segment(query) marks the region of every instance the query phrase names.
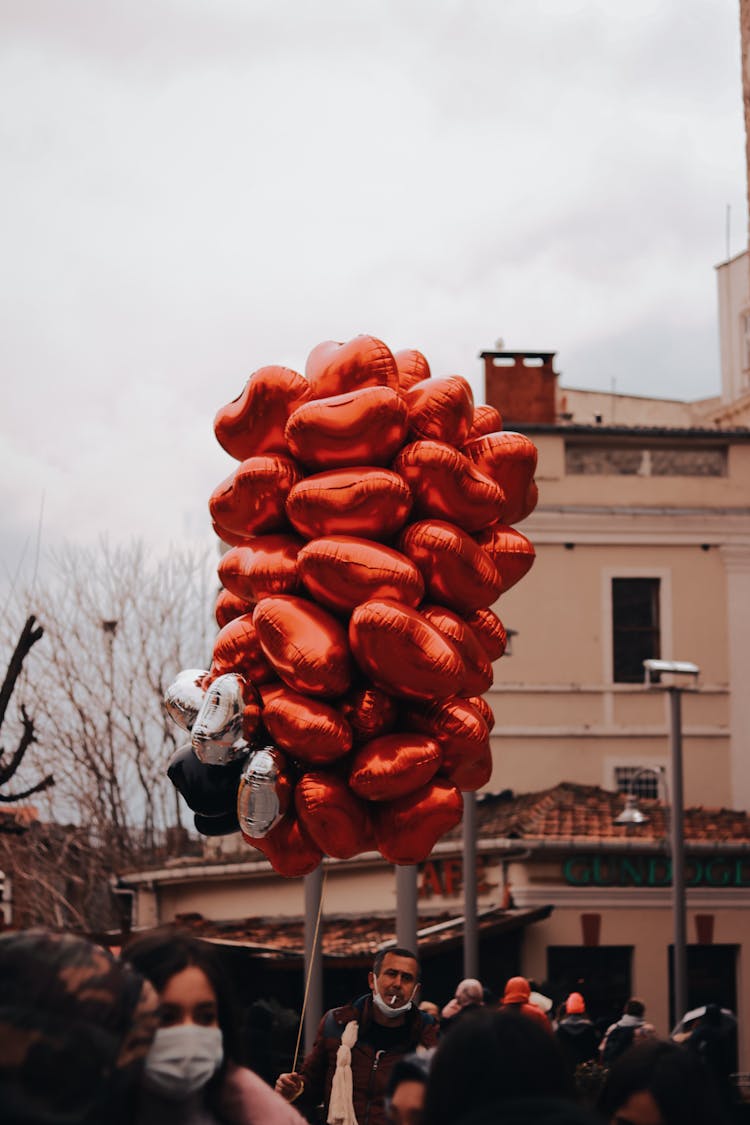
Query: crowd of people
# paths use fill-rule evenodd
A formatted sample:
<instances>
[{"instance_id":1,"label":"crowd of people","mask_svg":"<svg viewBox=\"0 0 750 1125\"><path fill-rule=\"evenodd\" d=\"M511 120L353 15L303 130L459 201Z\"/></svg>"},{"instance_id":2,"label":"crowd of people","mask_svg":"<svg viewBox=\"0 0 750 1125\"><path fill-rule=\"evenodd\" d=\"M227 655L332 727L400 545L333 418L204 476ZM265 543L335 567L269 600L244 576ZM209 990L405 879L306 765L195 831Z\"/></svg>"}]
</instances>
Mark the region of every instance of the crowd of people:
<instances>
[{"instance_id":1,"label":"crowd of people","mask_svg":"<svg viewBox=\"0 0 750 1125\"><path fill-rule=\"evenodd\" d=\"M518 975L506 981L498 1002L478 979L464 979L444 1006L421 997L419 957L407 948L387 948L376 955L363 995L322 1015L313 1046L299 1066L278 1075L273 1086L238 1061L242 1057L232 989L211 946L185 934L162 930L133 940L118 957L82 938L37 930L0 935L0 1121L7 1125L302 1125L303 1121L342 1125L542 1125L711 1125L743 1120L730 1079L736 1049L718 1008L711 1004L689 1038L680 1043L660 1038L646 1020L644 1002L631 997L619 1018L603 1030L590 1018L582 991L572 991L558 1008L533 983Z\"/></svg>"}]
</instances>

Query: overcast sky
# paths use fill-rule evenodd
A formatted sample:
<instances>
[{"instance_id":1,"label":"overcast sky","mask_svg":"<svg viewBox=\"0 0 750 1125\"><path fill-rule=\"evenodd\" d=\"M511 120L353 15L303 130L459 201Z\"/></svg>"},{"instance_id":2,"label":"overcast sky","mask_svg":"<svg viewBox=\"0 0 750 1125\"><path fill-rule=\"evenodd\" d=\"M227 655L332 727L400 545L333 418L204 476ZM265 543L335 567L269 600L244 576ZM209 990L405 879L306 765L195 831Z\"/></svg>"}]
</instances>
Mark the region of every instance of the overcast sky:
<instances>
[{"instance_id":1,"label":"overcast sky","mask_svg":"<svg viewBox=\"0 0 750 1125\"><path fill-rule=\"evenodd\" d=\"M437 374L462 373L481 395L480 351L502 337L509 348L554 350L566 385L685 398L709 396L719 388L714 265L727 255L726 216L731 207L730 253L746 246L746 214L738 0L316 0L0 0L0 79L3 393L0 414L2 561L6 575L31 568L40 522L42 551L60 541L140 537L153 545L210 540L206 499L233 465L212 438L212 417L257 367L277 362L299 369L317 342L371 332L395 348L418 347Z\"/></svg>"}]
</instances>

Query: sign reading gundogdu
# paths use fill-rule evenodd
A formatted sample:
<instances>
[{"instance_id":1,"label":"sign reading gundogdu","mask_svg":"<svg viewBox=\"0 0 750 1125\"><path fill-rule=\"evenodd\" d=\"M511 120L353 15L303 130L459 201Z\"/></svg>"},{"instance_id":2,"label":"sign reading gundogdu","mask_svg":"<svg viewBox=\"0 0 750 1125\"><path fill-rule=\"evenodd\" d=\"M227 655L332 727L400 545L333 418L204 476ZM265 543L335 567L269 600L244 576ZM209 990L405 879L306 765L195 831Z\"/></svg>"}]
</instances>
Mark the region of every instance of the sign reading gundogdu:
<instances>
[{"instance_id":1,"label":"sign reading gundogdu","mask_svg":"<svg viewBox=\"0 0 750 1125\"><path fill-rule=\"evenodd\" d=\"M563 878L567 884L573 886L620 887L666 887L671 885L671 861L668 857L643 855L615 856L578 854L565 859L562 866ZM685 867L685 882L687 886L750 888L750 856L728 856L719 854L708 857L687 857Z\"/></svg>"}]
</instances>

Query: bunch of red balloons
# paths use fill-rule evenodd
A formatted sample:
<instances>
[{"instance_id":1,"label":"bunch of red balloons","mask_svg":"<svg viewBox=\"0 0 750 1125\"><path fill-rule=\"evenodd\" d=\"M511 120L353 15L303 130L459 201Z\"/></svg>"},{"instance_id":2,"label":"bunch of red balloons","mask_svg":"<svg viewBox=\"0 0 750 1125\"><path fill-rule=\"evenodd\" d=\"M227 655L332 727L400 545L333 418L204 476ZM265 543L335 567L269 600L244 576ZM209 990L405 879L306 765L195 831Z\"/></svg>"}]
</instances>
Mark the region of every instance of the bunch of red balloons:
<instances>
[{"instance_id":1,"label":"bunch of red balloons","mask_svg":"<svg viewBox=\"0 0 750 1125\"><path fill-rule=\"evenodd\" d=\"M209 505L215 532L229 546L218 567L222 587L215 610L219 626L210 669L184 671L167 693L167 708L193 739L170 763L170 776L196 813L196 827L211 835L237 829L285 876L306 875L327 855L342 858L377 849L392 864L417 864L462 817L462 791L474 791L489 782L492 766L489 735L494 715L482 696L493 682L492 663L505 651L505 630L490 606L532 566L535 549L516 527L536 506L536 447L522 434L502 430L502 418L492 406L475 406L469 383L459 375L433 379L423 354L413 350L393 353L378 339L361 335L347 343L324 342L311 351L304 375L277 365L256 370L237 399L220 409L214 423L217 440L239 465L213 492Z\"/></svg>"}]
</instances>

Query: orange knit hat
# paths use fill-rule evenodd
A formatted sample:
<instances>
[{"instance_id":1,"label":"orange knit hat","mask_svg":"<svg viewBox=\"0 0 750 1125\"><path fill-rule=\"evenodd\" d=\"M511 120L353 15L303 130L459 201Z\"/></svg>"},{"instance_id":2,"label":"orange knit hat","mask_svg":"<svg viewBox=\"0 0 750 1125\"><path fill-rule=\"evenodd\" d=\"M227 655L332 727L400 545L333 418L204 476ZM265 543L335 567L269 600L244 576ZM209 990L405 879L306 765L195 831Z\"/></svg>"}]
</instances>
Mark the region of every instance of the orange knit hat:
<instances>
[{"instance_id":1,"label":"orange knit hat","mask_svg":"<svg viewBox=\"0 0 750 1125\"><path fill-rule=\"evenodd\" d=\"M521 976L517 976L509 979L506 984L504 994L502 1000L503 1004L522 1004L528 1002L530 993L530 986L527 979Z\"/></svg>"},{"instance_id":2,"label":"orange knit hat","mask_svg":"<svg viewBox=\"0 0 750 1125\"><path fill-rule=\"evenodd\" d=\"M570 1015L575 1014L584 1014L586 1010L585 1002L583 996L577 992L572 992L567 998L565 1004L566 1014Z\"/></svg>"}]
</instances>

